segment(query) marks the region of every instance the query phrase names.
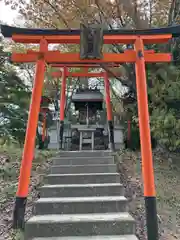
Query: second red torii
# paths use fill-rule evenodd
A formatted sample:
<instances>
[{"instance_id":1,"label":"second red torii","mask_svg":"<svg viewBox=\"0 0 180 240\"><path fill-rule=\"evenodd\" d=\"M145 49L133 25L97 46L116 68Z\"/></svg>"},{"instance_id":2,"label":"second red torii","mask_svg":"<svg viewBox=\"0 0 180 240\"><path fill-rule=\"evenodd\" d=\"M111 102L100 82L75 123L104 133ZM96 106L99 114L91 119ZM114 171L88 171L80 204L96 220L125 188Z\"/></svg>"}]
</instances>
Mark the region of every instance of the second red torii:
<instances>
[{"instance_id":1,"label":"second red torii","mask_svg":"<svg viewBox=\"0 0 180 240\"><path fill-rule=\"evenodd\" d=\"M104 73L103 71L101 72L96 72L98 73L92 72L71 72L67 71L67 77L104 77ZM59 71L53 71L51 74L51 76L55 78L59 78L62 77L63 74L61 70L57 70ZM116 74L112 74L113 77L113 75L117 77L121 76L121 74L117 73L119 74L114 73Z\"/></svg>"}]
</instances>

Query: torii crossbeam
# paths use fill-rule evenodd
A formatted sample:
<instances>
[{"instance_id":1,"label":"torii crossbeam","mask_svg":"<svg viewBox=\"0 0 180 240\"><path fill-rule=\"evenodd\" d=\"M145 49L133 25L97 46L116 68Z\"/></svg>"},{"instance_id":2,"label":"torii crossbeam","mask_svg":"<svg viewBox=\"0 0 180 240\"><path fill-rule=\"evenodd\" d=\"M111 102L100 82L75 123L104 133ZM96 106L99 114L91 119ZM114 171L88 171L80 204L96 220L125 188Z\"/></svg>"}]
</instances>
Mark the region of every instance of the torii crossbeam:
<instances>
[{"instance_id":1,"label":"torii crossbeam","mask_svg":"<svg viewBox=\"0 0 180 240\"><path fill-rule=\"evenodd\" d=\"M80 30L59 30L27 29L11 27L3 25L1 27L3 37L12 38L15 42L24 43L35 43L40 45L39 52L31 51L27 51L27 53L12 53L12 62L36 62L36 72L35 76L26 134L19 181L14 210L14 227L21 228L24 226L24 218L25 208L28 192L34 148L37 124L44 78L44 74L46 67L46 63L51 64L62 64L65 66L71 64L95 64L100 65L103 63L110 63L117 64L125 62L130 62L135 64L138 108L140 135L142 162L142 169L144 184L144 193L146 209L147 230L148 240L158 240L158 229L156 203L153 163L152 156L151 142L149 122L147 91L145 63L160 62L171 62L171 55L167 53L144 52L144 44L166 43L173 37L180 37L180 25L166 28L135 30L105 30L103 40L105 44L132 44L135 50L127 51L123 53L104 53L102 59L82 60L79 53L62 53L58 51L48 51L48 44L54 43L59 44L63 43L70 44L80 44Z\"/></svg>"}]
</instances>

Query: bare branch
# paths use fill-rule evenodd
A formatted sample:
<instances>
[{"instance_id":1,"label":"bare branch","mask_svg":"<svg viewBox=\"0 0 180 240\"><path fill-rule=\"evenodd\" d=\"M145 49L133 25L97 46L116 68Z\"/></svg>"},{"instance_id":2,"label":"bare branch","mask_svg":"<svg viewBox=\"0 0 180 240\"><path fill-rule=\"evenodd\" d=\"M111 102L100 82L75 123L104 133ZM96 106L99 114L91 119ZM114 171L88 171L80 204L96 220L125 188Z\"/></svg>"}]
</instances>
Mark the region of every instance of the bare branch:
<instances>
[{"instance_id":1,"label":"bare branch","mask_svg":"<svg viewBox=\"0 0 180 240\"><path fill-rule=\"evenodd\" d=\"M144 14L146 13L141 14L143 13L139 10L136 10L136 7L133 7L137 4L136 0L133 1L133 0L117 0L117 2L119 1L119 5L121 4L126 12L127 12L130 17L132 17L133 20L137 28L149 28L149 21L146 15Z\"/></svg>"},{"instance_id":2,"label":"bare branch","mask_svg":"<svg viewBox=\"0 0 180 240\"><path fill-rule=\"evenodd\" d=\"M126 26L125 25L124 21L123 21L121 12L120 8L120 4L117 2L120 0L115 0L117 8L117 11L118 17L121 23L122 27Z\"/></svg>"},{"instance_id":3,"label":"bare branch","mask_svg":"<svg viewBox=\"0 0 180 240\"><path fill-rule=\"evenodd\" d=\"M59 12L61 11L57 11L59 10L55 8L48 0L44 0L45 4L46 3L54 10L58 17L58 19L63 21L64 25L68 28L69 28L69 24L68 23L61 13Z\"/></svg>"}]
</instances>

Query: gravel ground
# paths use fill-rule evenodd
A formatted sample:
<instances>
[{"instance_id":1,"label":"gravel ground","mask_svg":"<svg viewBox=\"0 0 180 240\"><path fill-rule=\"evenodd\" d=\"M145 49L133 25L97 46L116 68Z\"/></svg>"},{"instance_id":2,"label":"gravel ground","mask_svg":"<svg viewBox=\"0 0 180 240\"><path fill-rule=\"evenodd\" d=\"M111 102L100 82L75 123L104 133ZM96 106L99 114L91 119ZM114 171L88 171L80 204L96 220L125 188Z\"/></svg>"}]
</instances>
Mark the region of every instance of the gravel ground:
<instances>
[{"instance_id":1,"label":"gravel ground","mask_svg":"<svg viewBox=\"0 0 180 240\"><path fill-rule=\"evenodd\" d=\"M180 239L180 231L179 233L180 225L180 197L179 199L180 191L180 169L176 167L172 167L167 160L164 164L164 156L158 153L154 153L154 164L156 184L157 196L158 219L159 223L159 232L160 240L171 240ZM140 153L135 153L126 152L120 157L118 167L120 174L120 179L123 184L125 188L125 195L129 201L129 210L131 214L132 214L136 221L136 234L140 240L147 240L146 231L146 224L144 203L143 190L143 183L141 175L141 168Z\"/></svg>"}]
</instances>

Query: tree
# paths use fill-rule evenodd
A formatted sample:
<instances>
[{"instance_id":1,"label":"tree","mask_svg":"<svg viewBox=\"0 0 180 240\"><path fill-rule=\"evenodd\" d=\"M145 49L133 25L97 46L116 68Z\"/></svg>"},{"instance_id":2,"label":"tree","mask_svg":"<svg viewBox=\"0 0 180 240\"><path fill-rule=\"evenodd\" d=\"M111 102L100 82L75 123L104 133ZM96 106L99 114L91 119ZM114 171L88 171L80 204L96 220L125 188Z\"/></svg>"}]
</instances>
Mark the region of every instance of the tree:
<instances>
[{"instance_id":1,"label":"tree","mask_svg":"<svg viewBox=\"0 0 180 240\"><path fill-rule=\"evenodd\" d=\"M13 8L18 8L20 12L26 21L26 25L31 27L52 28L79 28L80 23L82 22L86 24L90 22L103 24L105 28L113 29L114 28L145 28L171 25L179 22L179 12L180 0L147 0L143 1L131 0L116 0L112 1L108 0L96 0L92 1L82 0L63 0L65 1L57 0L43 0L31 0L27 3L22 0L5 0L6 3L11 4ZM163 133L162 139L167 137L167 127L162 131L160 130L158 121L158 115L166 117L169 115L174 117L178 126L179 115L174 103L174 102L179 100L177 92L179 92L179 87L177 79L179 79L179 39L175 39L168 44L159 46L159 45L148 46L148 48L153 48L160 52L161 49L171 51L173 52L176 66L173 70L171 65L164 64L150 65L147 66L148 95L150 104L149 107L151 118L151 122L152 132L159 141L160 139L157 128L159 129L159 132ZM124 111L127 118L133 118L137 123L137 112L136 89L134 65L130 64L123 64L123 68L121 68L122 76L116 79L122 83L122 85L127 87L127 93L123 96L119 96L117 92L113 93L124 103ZM116 52L122 52L125 46L113 45L106 47L106 50ZM72 46L60 46L68 49L73 50ZM169 102L165 101L171 96L171 101ZM169 145L169 146L175 144L178 149L178 147L177 142ZM104 64L102 67L109 71L106 66ZM177 137L177 132L172 135ZM152 110L156 106L157 111ZM165 120L163 124L168 123ZM135 125L138 129L138 124ZM168 88L168 91L164 92ZM177 95L172 95L172 93Z\"/></svg>"},{"instance_id":2,"label":"tree","mask_svg":"<svg viewBox=\"0 0 180 240\"><path fill-rule=\"evenodd\" d=\"M15 69L12 65L8 63L6 59L4 61L3 46L1 42L0 52L0 56L2 56L0 60L1 63L0 68L0 137L4 139L10 138L15 140L22 144L24 140L25 131L26 127L26 123L28 112L28 107L30 94L30 90L27 85L25 85L22 79L18 75Z\"/></svg>"}]
</instances>

